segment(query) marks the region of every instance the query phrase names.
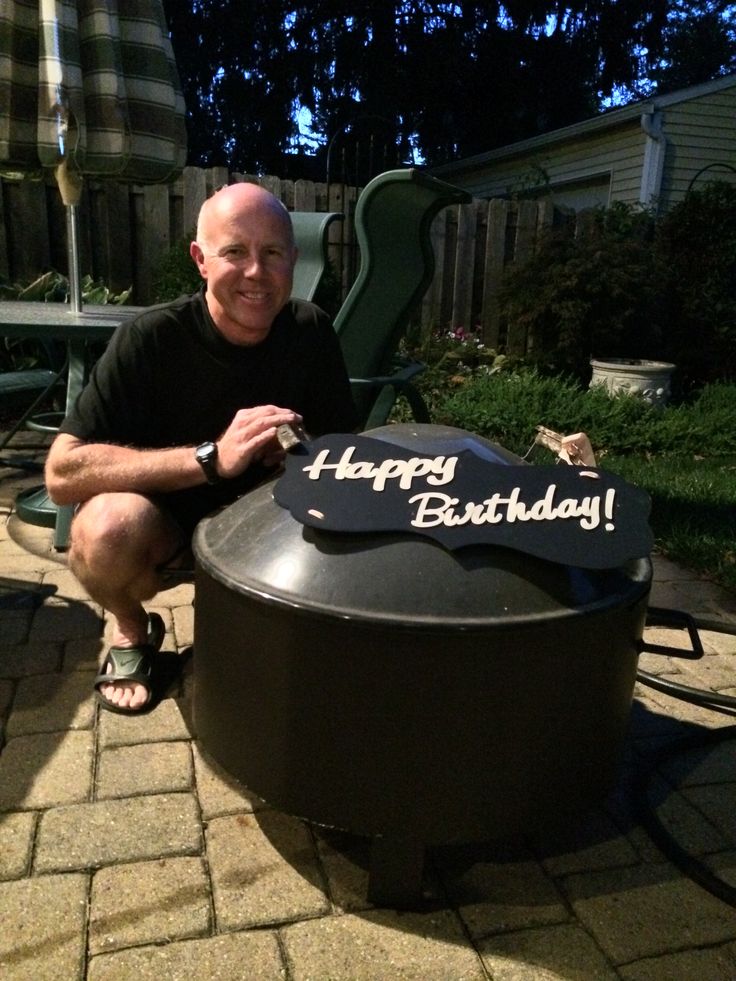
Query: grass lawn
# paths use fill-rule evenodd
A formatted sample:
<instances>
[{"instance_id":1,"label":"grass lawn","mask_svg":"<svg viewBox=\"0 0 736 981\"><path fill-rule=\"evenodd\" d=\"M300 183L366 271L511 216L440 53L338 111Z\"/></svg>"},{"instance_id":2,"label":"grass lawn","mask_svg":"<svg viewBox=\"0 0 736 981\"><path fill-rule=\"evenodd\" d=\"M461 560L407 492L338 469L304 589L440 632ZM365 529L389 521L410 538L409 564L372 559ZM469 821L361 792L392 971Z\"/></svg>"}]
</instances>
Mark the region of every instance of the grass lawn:
<instances>
[{"instance_id":1,"label":"grass lawn","mask_svg":"<svg viewBox=\"0 0 736 981\"><path fill-rule=\"evenodd\" d=\"M653 500L650 522L658 547L667 557L707 576L727 587L736 589L736 455L700 459L687 455L669 454L651 459L628 455L624 457L607 456L600 462L603 467L615 472L648 492Z\"/></svg>"}]
</instances>

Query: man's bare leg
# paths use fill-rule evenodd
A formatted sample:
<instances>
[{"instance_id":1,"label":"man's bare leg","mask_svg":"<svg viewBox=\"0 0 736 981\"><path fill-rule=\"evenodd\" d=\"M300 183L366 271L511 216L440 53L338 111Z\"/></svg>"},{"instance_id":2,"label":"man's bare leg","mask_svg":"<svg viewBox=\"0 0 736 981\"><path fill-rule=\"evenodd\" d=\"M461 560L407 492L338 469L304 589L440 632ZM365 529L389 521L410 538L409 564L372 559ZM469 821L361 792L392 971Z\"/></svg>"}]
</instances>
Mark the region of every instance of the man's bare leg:
<instances>
[{"instance_id":1,"label":"man's bare leg","mask_svg":"<svg viewBox=\"0 0 736 981\"><path fill-rule=\"evenodd\" d=\"M110 493L96 496L81 506L72 524L69 563L71 569L92 598L112 614L114 621L112 644L118 647L134 647L147 642L148 618L142 602L153 597L163 584L157 567L169 560L184 544L179 527L149 498L134 493ZM134 709L144 705L148 696L145 686L135 682L117 682L99 687L102 697L120 707Z\"/></svg>"}]
</instances>

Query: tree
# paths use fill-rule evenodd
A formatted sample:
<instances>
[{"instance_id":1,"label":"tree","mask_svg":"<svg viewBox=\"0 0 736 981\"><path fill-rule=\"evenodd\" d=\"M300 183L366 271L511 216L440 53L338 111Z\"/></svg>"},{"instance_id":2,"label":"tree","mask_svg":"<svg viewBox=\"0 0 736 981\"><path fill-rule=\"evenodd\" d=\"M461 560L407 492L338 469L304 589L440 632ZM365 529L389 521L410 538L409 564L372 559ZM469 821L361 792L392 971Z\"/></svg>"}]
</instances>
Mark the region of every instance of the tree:
<instances>
[{"instance_id":1,"label":"tree","mask_svg":"<svg viewBox=\"0 0 736 981\"><path fill-rule=\"evenodd\" d=\"M673 3L669 13L662 61L652 70L651 77L657 88L669 91L689 86L736 70L736 12L732 3L721 0L713 2L708 1L695 5L679 2Z\"/></svg>"},{"instance_id":2,"label":"tree","mask_svg":"<svg viewBox=\"0 0 736 981\"><path fill-rule=\"evenodd\" d=\"M622 89L632 96L669 50L674 63L681 63L677 21L668 20L673 5L664 0L574 0L566 7L544 0L443 3L417 0L388 4L383 0L320 0L295 6L275 0L265 4L251 0L191 0L186 4L164 0L188 110L191 162L206 166L221 162L234 170L293 174L299 142L296 112L310 112L318 160L323 174L328 142L337 133L349 131L360 118L380 119L390 128L401 160L408 162L417 151L428 165L480 152L594 115L604 97ZM701 61L689 60L690 74L700 80L722 71L728 53L733 60L734 42L725 26L719 35L727 47L709 60L707 39L700 47ZM691 7L681 0L682 26L705 23L713 5Z\"/></svg>"}]
</instances>

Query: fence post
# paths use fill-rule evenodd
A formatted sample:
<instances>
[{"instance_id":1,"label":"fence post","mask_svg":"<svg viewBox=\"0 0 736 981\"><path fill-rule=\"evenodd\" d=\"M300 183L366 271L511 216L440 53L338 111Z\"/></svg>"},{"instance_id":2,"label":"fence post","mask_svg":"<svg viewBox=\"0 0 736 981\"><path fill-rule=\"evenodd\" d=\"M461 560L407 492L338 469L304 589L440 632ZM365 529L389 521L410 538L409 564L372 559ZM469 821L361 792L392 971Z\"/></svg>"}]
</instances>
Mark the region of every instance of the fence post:
<instances>
[{"instance_id":1,"label":"fence post","mask_svg":"<svg viewBox=\"0 0 736 981\"><path fill-rule=\"evenodd\" d=\"M134 187L136 215L135 235L136 245L135 253L137 260L134 270L134 302L143 305L152 302L153 284L160 259L170 246L169 225L169 197L167 185L149 185Z\"/></svg>"},{"instance_id":2,"label":"fence post","mask_svg":"<svg viewBox=\"0 0 736 981\"><path fill-rule=\"evenodd\" d=\"M480 202L473 201L457 206L457 240L455 258L452 315L452 328L461 327L465 329L472 329L472 308L475 259L479 209Z\"/></svg>"},{"instance_id":3,"label":"fence post","mask_svg":"<svg viewBox=\"0 0 736 981\"><path fill-rule=\"evenodd\" d=\"M516 232L514 244L514 264L523 263L532 255L536 242L538 207L537 201L522 201L518 203ZM526 353L528 340L526 330L512 323L507 325L506 352L513 355L522 355Z\"/></svg>"},{"instance_id":4,"label":"fence post","mask_svg":"<svg viewBox=\"0 0 736 981\"><path fill-rule=\"evenodd\" d=\"M196 230L199 211L207 196L207 189L205 173L202 169L193 167L186 167L183 172L184 191L183 212L183 218L184 234L187 235Z\"/></svg>"},{"instance_id":5,"label":"fence post","mask_svg":"<svg viewBox=\"0 0 736 981\"><path fill-rule=\"evenodd\" d=\"M483 283L483 297L481 311L482 336L485 344L494 350L498 350L501 338L501 329L498 299L498 290L505 265L507 224L510 207L510 202L499 199L491 199L488 205Z\"/></svg>"}]
</instances>

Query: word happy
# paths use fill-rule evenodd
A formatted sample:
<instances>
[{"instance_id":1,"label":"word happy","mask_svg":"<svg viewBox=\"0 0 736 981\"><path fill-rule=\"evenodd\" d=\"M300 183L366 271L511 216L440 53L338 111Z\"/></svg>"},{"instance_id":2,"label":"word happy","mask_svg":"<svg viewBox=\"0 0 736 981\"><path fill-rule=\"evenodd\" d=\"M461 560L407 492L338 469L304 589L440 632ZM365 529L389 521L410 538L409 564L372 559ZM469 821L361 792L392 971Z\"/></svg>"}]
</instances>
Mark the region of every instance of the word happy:
<instances>
[{"instance_id":1,"label":"word happy","mask_svg":"<svg viewBox=\"0 0 736 981\"><path fill-rule=\"evenodd\" d=\"M309 474L309 480L318 480L324 471L333 471L335 480L371 480L374 491L383 491L388 481L398 479L399 489L410 490L414 479L426 477L428 483L439 486L449 483L454 479L457 457L445 457L425 458L413 457L407 460L387 459L375 464L369 461L352 461L356 447L352 446L345 449L337 463L327 463L330 453L329 449L321 450L312 464L302 469Z\"/></svg>"}]
</instances>

